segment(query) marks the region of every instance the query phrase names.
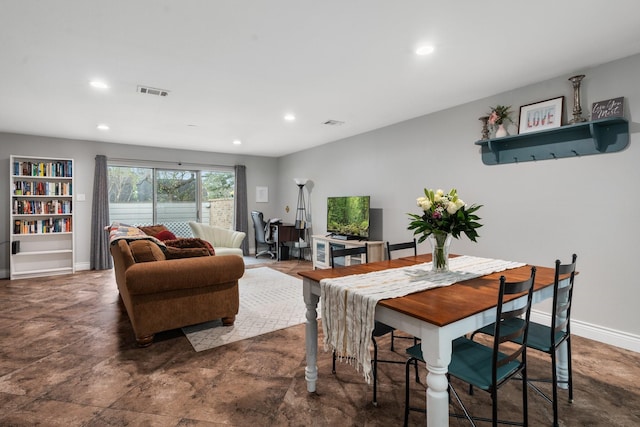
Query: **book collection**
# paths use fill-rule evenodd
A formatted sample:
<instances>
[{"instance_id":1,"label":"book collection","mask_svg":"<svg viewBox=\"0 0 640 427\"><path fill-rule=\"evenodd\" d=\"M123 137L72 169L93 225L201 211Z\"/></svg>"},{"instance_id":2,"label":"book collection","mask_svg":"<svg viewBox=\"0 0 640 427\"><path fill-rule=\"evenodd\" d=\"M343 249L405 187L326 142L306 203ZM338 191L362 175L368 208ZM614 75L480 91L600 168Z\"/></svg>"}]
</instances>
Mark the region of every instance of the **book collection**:
<instances>
[{"instance_id":1,"label":"book collection","mask_svg":"<svg viewBox=\"0 0 640 427\"><path fill-rule=\"evenodd\" d=\"M37 215L62 214L71 214L72 210L72 202L69 200L20 200L14 199L13 204L13 214L16 215L30 214Z\"/></svg>"},{"instance_id":2,"label":"book collection","mask_svg":"<svg viewBox=\"0 0 640 427\"><path fill-rule=\"evenodd\" d=\"M73 177L72 164L72 160L61 160L59 161L40 162L22 161L14 161L13 166L13 175L18 176L57 177Z\"/></svg>"},{"instance_id":3,"label":"book collection","mask_svg":"<svg viewBox=\"0 0 640 427\"><path fill-rule=\"evenodd\" d=\"M13 181L13 195L46 195L50 196L54 195L61 196L72 196L72 186L71 182L42 182L24 181Z\"/></svg>"},{"instance_id":4,"label":"book collection","mask_svg":"<svg viewBox=\"0 0 640 427\"><path fill-rule=\"evenodd\" d=\"M72 232L72 222L71 218L64 217L66 218L53 218L34 220L24 220L16 219L14 222L14 227L13 234L40 234L51 233Z\"/></svg>"}]
</instances>

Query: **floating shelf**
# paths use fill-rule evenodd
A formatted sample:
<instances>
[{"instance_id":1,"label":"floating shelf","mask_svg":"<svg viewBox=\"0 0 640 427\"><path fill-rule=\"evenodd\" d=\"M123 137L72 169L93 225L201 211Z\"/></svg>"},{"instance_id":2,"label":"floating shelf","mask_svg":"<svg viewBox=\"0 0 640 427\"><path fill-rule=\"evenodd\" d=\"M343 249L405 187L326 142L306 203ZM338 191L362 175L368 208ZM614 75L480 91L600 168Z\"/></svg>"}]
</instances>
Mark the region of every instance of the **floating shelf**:
<instances>
[{"instance_id":1,"label":"floating shelf","mask_svg":"<svg viewBox=\"0 0 640 427\"><path fill-rule=\"evenodd\" d=\"M498 138L476 141L475 144L481 146L482 162L487 165L503 164L555 159L621 151L629 144L629 125L626 119L619 117L614 117L568 125L557 128Z\"/></svg>"}]
</instances>

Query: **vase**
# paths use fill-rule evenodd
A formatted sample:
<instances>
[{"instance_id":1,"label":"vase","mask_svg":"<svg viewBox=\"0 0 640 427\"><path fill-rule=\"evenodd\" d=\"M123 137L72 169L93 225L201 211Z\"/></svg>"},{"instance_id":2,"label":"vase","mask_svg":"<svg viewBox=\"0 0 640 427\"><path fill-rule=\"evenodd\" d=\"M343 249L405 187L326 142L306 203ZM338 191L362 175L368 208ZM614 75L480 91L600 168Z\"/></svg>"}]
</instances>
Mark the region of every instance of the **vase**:
<instances>
[{"instance_id":1,"label":"vase","mask_svg":"<svg viewBox=\"0 0 640 427\"><path fill-rule=\"evenodd\" d=\"M499 123L498 128L496 131L495 137L497 138L501 137L508 136L508 133L504 126L504 124L500 124Z\"/></svg>"},{"instance_id":2,"label":"vase","mask_svg":"<svg viewBox=\"0 0 640 427\"><path fill-rule=\"evenodd\" d=\"M432 271L437 272L444 272L449 271L448 261L450 244L452 239L452 235L445 232L433 232L428 236L432 247Z\"/></svg>"}]
</instances>

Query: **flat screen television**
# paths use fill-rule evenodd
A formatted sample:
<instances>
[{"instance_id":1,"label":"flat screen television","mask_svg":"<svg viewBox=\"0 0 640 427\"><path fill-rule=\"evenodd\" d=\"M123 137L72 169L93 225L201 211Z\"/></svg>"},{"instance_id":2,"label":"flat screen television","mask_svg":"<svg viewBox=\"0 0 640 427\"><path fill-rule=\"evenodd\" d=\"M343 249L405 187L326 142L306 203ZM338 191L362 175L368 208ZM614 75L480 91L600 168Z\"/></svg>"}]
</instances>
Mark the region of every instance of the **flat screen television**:
<instances>
[{"instance_id":1,"label":"flat screen television","mask_svg":"<svg viewBox=\"0 0 640 427\"><path fill-rule=\"evenodd\" d=\"M370 196L343 196L341 197L328 197L327 202L327 231L337 238L350 239L369 239L369 233Z\"/></svg>"}]
</instances>

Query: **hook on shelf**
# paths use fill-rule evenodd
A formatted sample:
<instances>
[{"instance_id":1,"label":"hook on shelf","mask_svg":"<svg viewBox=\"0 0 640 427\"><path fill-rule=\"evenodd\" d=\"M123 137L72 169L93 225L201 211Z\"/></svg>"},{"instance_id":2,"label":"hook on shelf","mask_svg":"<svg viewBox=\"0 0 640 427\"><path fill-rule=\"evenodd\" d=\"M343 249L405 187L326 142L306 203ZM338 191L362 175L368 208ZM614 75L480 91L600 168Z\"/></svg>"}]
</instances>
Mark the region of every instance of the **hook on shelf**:
<instances>
[{"instance_id":1,"label":"hook on shelf","mask_svg":"<svg viewBox=\"0 0 640 427\"><path fill-rule=\"evenodd\" d=\"M536 161L536 159L535 155L531 155L532 160Z\"/></svg>"},{"instance_id":2,"label":"hook on shelf","mask_svg":"<svg viewBox=\"0 0 640 427\"><path fill-rule=\"evenodd\" d=\"M571 150L572 154L573 153L577 156L579 156L579 153L575 150Z\"/></svg>"},{"instance_id":3,"label":"hook on shelf","mask_svg":"<svg viewBox=\"0 0 640 427\"><path fill-rule=\"evenodd\" d=\"M551 152L550 155L555 159L557 159L557 155L556 157L555 153Z\"/></svg>"},{"instance_id":4,"label":"hook on shelf","mask_svg":"<svg viewBox=\"0 0 640 427\"><path fill-rule=\"evenodd\" d=\"M515 163L518 163L518 159L519 158L515 157L514 158Z\"/></svg>"}]
</instances>

